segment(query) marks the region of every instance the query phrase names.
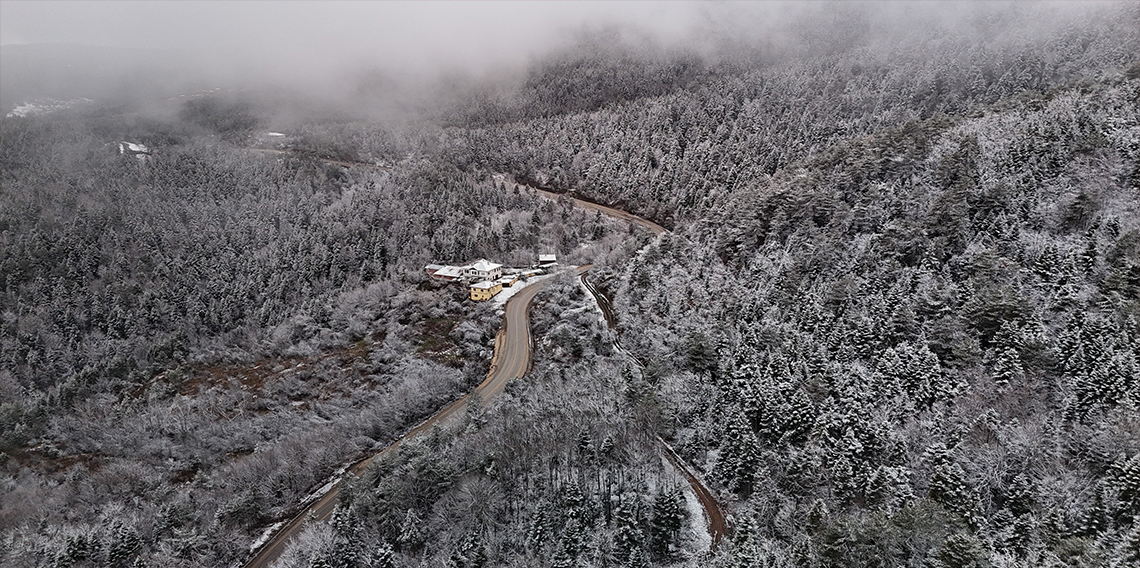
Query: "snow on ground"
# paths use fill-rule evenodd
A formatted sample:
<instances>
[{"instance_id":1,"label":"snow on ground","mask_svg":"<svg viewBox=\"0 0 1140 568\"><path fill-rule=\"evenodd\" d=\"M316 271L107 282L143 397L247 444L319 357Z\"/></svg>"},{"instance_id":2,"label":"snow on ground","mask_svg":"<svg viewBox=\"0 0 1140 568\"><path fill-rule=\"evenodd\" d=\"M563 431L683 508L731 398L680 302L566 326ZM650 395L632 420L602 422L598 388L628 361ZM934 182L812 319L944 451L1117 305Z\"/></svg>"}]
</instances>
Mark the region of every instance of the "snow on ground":
<instances>
[{"instance_id":1,"label":"snow on ground","mask_svg":"<svg viewBox=\"0 0 1140 568\"><path fill-rule=\"evenodd\" d=\"M532 277L524 284L521 280L511 287L504 287L502 291L491 299L497 309L502 310L508 300L515 294L527 286L554 276L555 273Z\"/></svg>"},{"instance_id":2,"label":"snow on ground","mask_svg":"<svg viewBox=\"0 0 1140 568\"><path fill-rule=\"evenodd\" d=\"M685 524L682 528L684 546L691 554L710 550L712 545L712 537L709 531L708 519L704 508L688 481L683 475L664 455L660 454L661 467L667 472L672 472L673 482L680 489L684 499L684 506L687 513ZM660 490L655 486L650 486L650 491L656 491Z\"/></svg>"},{"instance_id":3,"label":"snow on ground","mask_svg":"<svg viewBox=\"0 0 1140 568\"><path fill-rule=\"evenodd\" d=\"M35 116L40 116L67 109L83 103L91 103L95 101L85 98L71 100L63 101L52 99L37 99L23 104L16 107L6 115L6 118L11 118Z\"/></svg>"},{"instance_id":4,"label":"snow on ground","mask_svg":"<svg viewBox=\"0 0 1140 568\"><path fill-rule=\"evenodd\" d=\"M149 149L145 145L124 141L120 143L120 154L123 154L125 150L135 153L149 153Z\"/></svg>"},{"instance_id":5,"label":"snow on ground","mask_svg":"<svg viewBox=\"0 0 1140 568\"><path fill-rule=\"evenodd\" d=\"M321 498L331 490L341 478L348 469L351 464L345 464L333 473L328 482L307 496L302 501L302 503L307 504L315 501Z\"/></svg>"},{"instance_id":6,"label":"snow on ground","mask_svg":"<svg viewBox=\"0 0 1140 568\"><path fill-rule=\"evenodd\" d=\"M702 551L709 550L712 545L712 537L708 529L708 521L705 517L705 511L696 494L686 482L686 490L682 492L684 496L685 506L688 513L686 530L695 543L698 550Z\"/></svg>"},{"instance_id":7,"label":"snow on ground","mask_svg":"<svg viewBox=\"0 0 1140 568\"><path fill-rule=\"evenodd\" d=\"M262 546L267 543L270 538L274 535L279 528L285 524L285 521L281 521L271 525L265 529L261 535L250 545L249 550L251 553L257 551Z\"/></svg>"}]
</instances>

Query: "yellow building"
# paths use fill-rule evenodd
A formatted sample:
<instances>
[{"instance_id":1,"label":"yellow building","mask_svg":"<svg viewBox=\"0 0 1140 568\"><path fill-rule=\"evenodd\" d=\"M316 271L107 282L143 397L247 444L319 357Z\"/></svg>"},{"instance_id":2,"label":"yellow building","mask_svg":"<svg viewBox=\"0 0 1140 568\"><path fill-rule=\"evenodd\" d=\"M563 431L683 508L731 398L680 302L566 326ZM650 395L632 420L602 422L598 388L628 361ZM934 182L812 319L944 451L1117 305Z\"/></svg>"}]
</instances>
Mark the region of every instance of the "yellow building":
<instances>
[{"instance_id":1,"label":"yellow building","mask_svg":"<svg viewBox=\"0 0 1140 568\"><path fill-rule=\"evenodd\" d=\"M499 282L485 282L472 283L469 290L469 296L471 300L478 301L484 301L492 298L502 290L502 284Z\"/></svg>"}]
</instances>

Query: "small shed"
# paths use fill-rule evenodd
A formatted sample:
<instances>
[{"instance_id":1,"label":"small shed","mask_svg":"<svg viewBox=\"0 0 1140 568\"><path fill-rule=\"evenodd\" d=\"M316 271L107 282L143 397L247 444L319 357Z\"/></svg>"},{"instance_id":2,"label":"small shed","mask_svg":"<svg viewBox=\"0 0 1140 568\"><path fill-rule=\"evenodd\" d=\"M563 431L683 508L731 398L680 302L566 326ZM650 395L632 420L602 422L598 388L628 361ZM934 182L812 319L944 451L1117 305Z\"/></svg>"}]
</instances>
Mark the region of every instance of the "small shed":
<instances>
[{"instance_id":1,"label":"small shed","mask_svg":"<svg viewBox=\"0 0 1140 568\"><path fill-rule=\"evenodd\" d=\"M552 254L540 254L538 257L538 266L542 267L546 267L553 266L557 264L557 260L556 255Z\"/></svg>"}]
</instances>

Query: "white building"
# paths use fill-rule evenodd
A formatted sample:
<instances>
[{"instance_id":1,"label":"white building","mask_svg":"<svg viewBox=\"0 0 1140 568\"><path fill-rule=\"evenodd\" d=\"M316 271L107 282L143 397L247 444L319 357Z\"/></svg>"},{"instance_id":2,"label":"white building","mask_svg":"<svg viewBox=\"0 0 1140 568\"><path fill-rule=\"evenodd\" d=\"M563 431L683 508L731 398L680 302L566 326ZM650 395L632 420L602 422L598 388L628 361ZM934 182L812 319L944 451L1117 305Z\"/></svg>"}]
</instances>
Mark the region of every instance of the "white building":
<instances>
[{"instance_id":1,"label":"white building","mask_svg":"<svg viewBox=\"0 0 1140 568\"><path fill-rule=\"evenodd\" d=\"M488 261L483 258L471 264L463 267L463 273L465 277L483 281L490 280L498 280L502 275L502 265Z\"/></svg>"}]
</instances>

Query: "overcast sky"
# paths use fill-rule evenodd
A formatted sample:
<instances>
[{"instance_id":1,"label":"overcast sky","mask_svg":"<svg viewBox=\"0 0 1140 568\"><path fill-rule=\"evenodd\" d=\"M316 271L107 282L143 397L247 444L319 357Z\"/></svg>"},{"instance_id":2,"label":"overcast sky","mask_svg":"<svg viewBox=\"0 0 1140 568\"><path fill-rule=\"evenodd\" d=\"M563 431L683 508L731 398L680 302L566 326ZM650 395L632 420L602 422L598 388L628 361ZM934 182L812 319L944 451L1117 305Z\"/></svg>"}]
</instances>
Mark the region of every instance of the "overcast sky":
<instances>
[{"instance_id":1,"label":"overcast sky","mask_svg":"<svg viewBox=\"0 0 1140 568\"><path fill-rule=\"evenodd\" d=\"M297 2L221 2L15 1L0 1L0 44L64 42L95 45L187 49L209 54L228 53L257 62L289 60L305 66L323 61L370 62L384 67L407 68L424 65L478 67L490 64L516 64L560 41L582 27L610 24L636 24L663 38L686 36L708 6L698 3L670 2Z\"/></svg>"},{"instance_id":2,"label":"overcast sky","mask_svg":"<svg viewBox=\"0 0 1140 568\"><path fill-rule=\"evenodd\" d=\"M791 46L813 22L850 18L859 11L870 35L891 39L898 31L916 30L921 35L975 12L1002 9L997 2L870 2L858 7L849 2L720 2L642 1L629 2L419 1L415 2L185 1L34 1L0 0L0 41L2 45L58 43L180 51L192 56L176 59L187 64L171 66L209 75L208 81L231 85L290 85L316 89L341 87L373 70L403 86L425 84L442 77L507 77L536 57L581 38L580 31L613 27L638 40L648 38L660 46L680 43L706 54L729 53L724 47L750 46L762 50ZM1074 14L1092 7L1087 1L1066 4ZM1014 3L1016 7L1033 9L1035 22L1043 4ZM86 69L95 76L111 75L100 69ZM158 56L164 64L174 59Z\"/></svg>"}]
</instances>

